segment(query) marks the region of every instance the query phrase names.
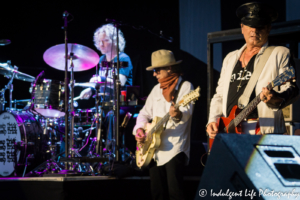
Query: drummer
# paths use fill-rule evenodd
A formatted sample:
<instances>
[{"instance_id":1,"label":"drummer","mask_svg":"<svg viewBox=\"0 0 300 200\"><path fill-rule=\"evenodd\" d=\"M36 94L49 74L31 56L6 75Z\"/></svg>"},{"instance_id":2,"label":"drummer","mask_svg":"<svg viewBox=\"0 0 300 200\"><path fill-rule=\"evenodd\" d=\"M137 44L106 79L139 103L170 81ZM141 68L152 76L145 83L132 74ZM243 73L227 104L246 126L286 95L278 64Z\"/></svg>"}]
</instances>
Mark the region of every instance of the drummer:
<instances>
[{"instance_id":1,"label":"drummer","mask_svg":"<svg viewBox=\"0 0 300 200\"><path fill-rule=\"evenodd\" d=\"M102 61L111 62L117 63L117 41L116 28L111 24L107 24L100 27L95 31L94 36L94 44L99 51L103 54L100 58L100 62L99 77L92 77L89 82L104 82L107 80L107 87L105 87L105 94L109 93L109 98L107 95L104 100L112 99L114 93L113 90L113 71L111 68L108 70L107 79L106 77L107 68L102 65ZM119 58L120 62L127 62L127 67L123 67L119 69L119 78L121 85L121 90L126 90L126 86L132 85L132 71L133 67L129 56L123 52L125 47L126 42L123 33L119 29ZM106 149L109 150L112 148L111 143L113 135L112 133L113 119L114 114L113 111L109 111L106 116L106 120L104 121L107 131ZM89 87L81 92L80 97L82 99L88 99L92 95L92 91ZM120 123L125 116L125 112L120 108ZM103 92L103 85L100 89L100 93Z\"/></svg>"},{"instance_id":2,"label":"drummer","mask_svg":"<svg viewBox=\"0 0 300 200\"><path fill-rule=\"evenodd\" d=\"M103 54L100 58L100 63L99 76L97 77L95 76L90 79L90 82L105 82L106 78L106 67L101 65L103 61L117 63L117 41L116 28L111 24L107 24L100 27L95 31L94 36L94 44L99 51ZM121 90L125 90L127 85L132 85L132 71L133 67L129 56L123 52L125 47L126 42L123 33L119 29L119 58L120 62L128 63L127 67L123 67L119 69L119 78L121 85ZM113 93L113 78L113 70L110 68L107 75L107 86L105 89L105 93L109 93L112 97ZM80 93L80 99L89 99L92 94L92 91L89 87ZM101 88L99 92L103 92L103 88Z\"/></svg>"}]
</instances>

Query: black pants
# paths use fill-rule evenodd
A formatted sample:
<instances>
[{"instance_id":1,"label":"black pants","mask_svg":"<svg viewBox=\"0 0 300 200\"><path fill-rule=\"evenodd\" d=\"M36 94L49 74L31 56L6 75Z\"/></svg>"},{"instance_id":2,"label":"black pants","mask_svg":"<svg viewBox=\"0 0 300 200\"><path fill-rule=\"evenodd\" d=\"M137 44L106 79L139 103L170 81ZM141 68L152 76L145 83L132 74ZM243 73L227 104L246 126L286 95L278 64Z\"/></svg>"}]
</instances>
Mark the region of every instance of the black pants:
<instances>
[{"instance_id":1,"label":"black pants","mask_svg":"<svg viewBox=\"0 0 300 200\"><path fill-rule=\"evenodd\" d=\"M152 162L150 165L150 171L149 169L150 175L151 187L152 199L159 200L165 200L169 199L174 200L180 200L184 199L183 186L183 175L185 163L187 157L185 153L181 152L174 157L167 163L161 166L156 166L156 162Z\"/></svg>"}]
</instances>

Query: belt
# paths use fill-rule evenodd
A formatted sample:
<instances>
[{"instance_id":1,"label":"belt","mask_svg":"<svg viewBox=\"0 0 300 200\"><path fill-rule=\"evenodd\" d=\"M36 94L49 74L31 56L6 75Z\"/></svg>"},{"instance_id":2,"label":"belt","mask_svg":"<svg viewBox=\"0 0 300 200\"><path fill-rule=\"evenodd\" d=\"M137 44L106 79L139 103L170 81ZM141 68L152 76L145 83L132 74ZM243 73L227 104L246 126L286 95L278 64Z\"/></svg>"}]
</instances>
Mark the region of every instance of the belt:
<instances>
[{"instance_id":1,"label":"belt","mask_svg":"<svg viewBox=\"0 0 300 200\"><path fill-rule=\"evenodd\" d=\"M244 119L244 121L258 121L260 119L258 118L251 118L247 119Z\"/></svg>"}]
</instances>

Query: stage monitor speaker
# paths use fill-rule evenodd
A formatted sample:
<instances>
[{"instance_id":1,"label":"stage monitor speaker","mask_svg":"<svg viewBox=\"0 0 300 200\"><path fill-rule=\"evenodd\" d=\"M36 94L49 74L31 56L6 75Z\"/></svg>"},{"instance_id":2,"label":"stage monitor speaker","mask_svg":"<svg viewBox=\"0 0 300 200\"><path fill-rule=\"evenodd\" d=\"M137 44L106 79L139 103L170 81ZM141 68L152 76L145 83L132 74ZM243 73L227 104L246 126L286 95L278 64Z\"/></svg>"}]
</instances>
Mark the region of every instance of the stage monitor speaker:
<instances>
[{"instance_id":1,"label":"stage monitor speaker","mask_svg":"<svg viewBox=\"0 0 300 200\"><path fill-rule=\"evenodd\" d=\"M300 136L276 135L266 135L260 136L229 134L218 134L215 140L208 159L196 194L195 199L212 199L216 200L225 199L258 199L279 199L278 196L282 199L295 199L299 195L297 199L300 199Z\"/></svg>"}]
</instances>

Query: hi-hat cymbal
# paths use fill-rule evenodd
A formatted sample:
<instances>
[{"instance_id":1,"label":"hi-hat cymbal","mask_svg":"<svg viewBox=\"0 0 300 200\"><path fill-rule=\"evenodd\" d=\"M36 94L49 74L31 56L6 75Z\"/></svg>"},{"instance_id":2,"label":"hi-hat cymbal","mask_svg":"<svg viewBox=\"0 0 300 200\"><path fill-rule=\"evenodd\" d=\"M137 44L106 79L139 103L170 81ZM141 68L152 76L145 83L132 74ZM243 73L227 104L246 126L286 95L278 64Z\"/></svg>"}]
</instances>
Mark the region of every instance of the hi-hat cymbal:
<instances>
[{"instance_id":1,"label":"hi-hat cymbal","mask_svg":"<svg viewBox=\"0 0 300 200\"><path fill-rule=\"evenodd\" d=\"M73 70L74 72L79 71L83 71L88 70L92 68L97 65L100 59L98 54L93 50L85 46L78 44L68 43L68 71L71 71L70 64L70 58L72 54L73 66L74 66ZM60 45L53 46L46 50L43 56L44 61L50 66L56 69L60 70L65 71L65 44L58 44Z\"/></svg>"},{"instance_id":2,"label":"hi-hat cymbal","mask_svg":"<svg viewBox=\"0 0 300 200\"><path fill-rule=\"evenodd\" d=\"M15 69L7 63L0 63L0 74L1 74L8 77L8 78L12 77L13 73L15 73L14 79L23 80L23 81L32 82L35 80L35 77L29 75L21 72Z\"/></svg>"}]
</instances>

